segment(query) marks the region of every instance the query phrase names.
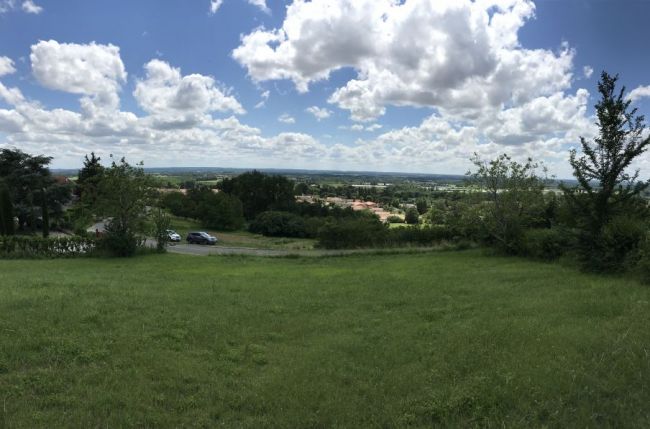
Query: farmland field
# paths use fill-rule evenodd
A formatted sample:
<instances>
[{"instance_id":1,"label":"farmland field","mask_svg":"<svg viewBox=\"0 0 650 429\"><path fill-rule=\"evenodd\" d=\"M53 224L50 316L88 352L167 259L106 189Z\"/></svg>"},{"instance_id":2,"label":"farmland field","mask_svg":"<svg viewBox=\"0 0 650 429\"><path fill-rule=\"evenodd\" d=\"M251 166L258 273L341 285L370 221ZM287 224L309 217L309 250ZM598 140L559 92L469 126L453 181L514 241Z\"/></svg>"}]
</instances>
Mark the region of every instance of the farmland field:
<instances>
[{"instance_id":1,"label":"farmland field","mask_svg":"<svg viewBox=\"0 0 650 429\"><path fill-rule=\"evenodd\" d=\"M584 275L564 266L483 255L477 250L409 255L364 255L324 258L195 257L169 254L120 259L0 261L0 427L17 428L50 427L426 427L437 426L578 427L649 427L650 418L650 288L625 279Z\"/></svg>"}]
</instances>

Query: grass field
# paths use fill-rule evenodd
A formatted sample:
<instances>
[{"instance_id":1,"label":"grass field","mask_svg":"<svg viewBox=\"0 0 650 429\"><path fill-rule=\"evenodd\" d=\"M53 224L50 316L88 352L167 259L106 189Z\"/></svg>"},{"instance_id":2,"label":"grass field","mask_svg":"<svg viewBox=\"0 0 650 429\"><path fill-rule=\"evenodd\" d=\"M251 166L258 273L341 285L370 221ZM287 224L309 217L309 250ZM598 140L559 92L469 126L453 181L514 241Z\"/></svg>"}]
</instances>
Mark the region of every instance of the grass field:
<instances>
[{"instance_id":1,"label":"grass field","mask_svg":"<svg viewBox=\"0 0 650 429\"><path fill-rule=\"evenodd\" d=\"M483 255L477 251L412 255L356 256L317 259L224 257L194 257L170 254L145 256L127 260L91 259L0 262L0 427L16 428L53 427L387 427L649 427L650 419L650 289L628 280L584 275L565 267Z\"/></svg>"}]
</instances>

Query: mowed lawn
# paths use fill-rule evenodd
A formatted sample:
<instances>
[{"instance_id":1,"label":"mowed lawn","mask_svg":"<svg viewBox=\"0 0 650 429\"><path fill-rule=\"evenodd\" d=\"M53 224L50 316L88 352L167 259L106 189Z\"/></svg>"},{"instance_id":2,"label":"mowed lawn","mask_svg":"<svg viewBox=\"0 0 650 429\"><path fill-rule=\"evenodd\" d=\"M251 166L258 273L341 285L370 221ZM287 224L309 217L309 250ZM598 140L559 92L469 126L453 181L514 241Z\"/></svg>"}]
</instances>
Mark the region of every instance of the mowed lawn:
<instances>
[{"instance_id":1,"label":"mowed lawn","mask_svg":"<svg viewBox=\"0 0 650 429\"><path fill-rule=\"evenodd\" d=\"M169 254L138 257L130 260L106 259L0 261L0 427L248 427L252 428L363 427L648 427L650 423L650 288L625 279L585 275L559 265L536 263L519 259L484 256L479 250L411 255L360 255L334 258L270 259L246 257L195 257Z\"/></svg>"}]
</instances>

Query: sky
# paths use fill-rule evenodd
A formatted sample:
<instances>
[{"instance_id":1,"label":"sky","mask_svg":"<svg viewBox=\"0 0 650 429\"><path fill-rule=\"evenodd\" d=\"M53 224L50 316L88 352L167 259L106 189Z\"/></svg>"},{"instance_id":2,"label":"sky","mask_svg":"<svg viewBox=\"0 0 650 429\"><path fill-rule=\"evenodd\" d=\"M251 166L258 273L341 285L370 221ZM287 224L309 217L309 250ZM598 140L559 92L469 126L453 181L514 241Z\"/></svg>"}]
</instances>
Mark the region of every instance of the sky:
<instances>
[{"instance_id":1,"label":"sky","mask_svg":"<svg viewBox=\"0 0 650 429\"><path fill-rule=\"evenodd\" d=\"M521 161L529 157L545 163L556 177L570 177L568 150L579 147L580 137L592 138L597 134L593 105L598 101L597 84L601 71L618 74L629 98L642 115L650 111L649 0L111 0L0 0L0 146L52 156L54 168L77 168L92 150L107 161L110 154L150 167L199 166L255 168L287 168L463 174L471 167L470 158L475 153L488 160L504 152ZM650 155L644 154L637 164L645 178L650 176Z\"/></svg>"}]
</instances>

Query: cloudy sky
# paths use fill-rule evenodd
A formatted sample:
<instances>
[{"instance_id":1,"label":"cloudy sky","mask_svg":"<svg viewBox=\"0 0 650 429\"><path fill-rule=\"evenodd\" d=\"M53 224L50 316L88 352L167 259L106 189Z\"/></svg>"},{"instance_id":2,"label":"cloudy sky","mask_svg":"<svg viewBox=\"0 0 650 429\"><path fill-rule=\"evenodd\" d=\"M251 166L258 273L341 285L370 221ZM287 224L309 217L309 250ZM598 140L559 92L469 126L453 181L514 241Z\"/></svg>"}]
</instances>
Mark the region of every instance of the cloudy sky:
<instances>
[{"instance_id":1,"label":"cloudy sky","mask_svg":"<svg viewBox=\"0 0 650 429\"><path fill-rule=\"evenodd\" d=\"M642 0L199 0L0 0L0 145L53 156L55 167L79 167L85 153L113 154L154 166L201 166L264 167L449 173L465 173L472 152L489 158L505 152L519 158L530 156L546 162L558 177L568 177L567 151L578 144L579 137L594 135L593 104L597 101L596 84L601 70L620 74L634 104L643 113L650 111L650 29L645 22L650 14L650 1ZM650 172L650 154L638 166Z\"/></svg>"}]
</instances>

